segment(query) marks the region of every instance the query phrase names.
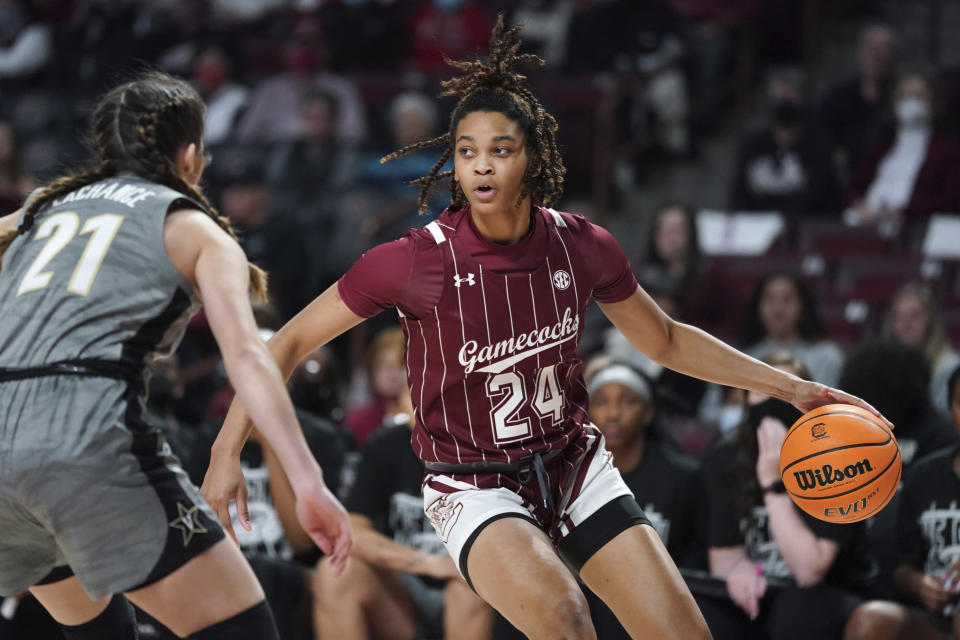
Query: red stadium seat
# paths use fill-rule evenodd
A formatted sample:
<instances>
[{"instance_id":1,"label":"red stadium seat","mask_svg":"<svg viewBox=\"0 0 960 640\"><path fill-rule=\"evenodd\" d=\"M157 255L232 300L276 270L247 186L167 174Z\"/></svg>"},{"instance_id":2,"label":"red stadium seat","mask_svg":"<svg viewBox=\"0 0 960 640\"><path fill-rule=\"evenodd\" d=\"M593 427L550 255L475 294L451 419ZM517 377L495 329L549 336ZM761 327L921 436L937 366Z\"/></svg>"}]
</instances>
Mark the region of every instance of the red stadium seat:
<instances>
[{"instance_id":1,"label":"red stadium seat","mask_svg":"<svg viewBox=\"0 0 960 640\"><path fill-rule=\"evenodd\" d=\"M912 280L921 280L930 282L938 290L944 270L943 262L926 260L920 257L895 256L849 259L838 262L836 275L830 296L835 299L845 300L852 299L862 299L872 304L876 303L885 305L900 286Z\"/></svg>"},{"instance_id":2,"label":"red stadium seat","mask_svg":"<svg viewBox=\"0 0 960 640\"><path fill-rule=\"evenodd\" d=\"M843 348L849 348L854 346L864 339L873 326L875 313L866 301L858 299L851 299L846 301L830 300L821 302L820 309L820 316L829 337L835 341Z\"/></svg>"},{"instance_id":3,"label":"red stadium seat","mask_svg":"<svg viewBox=\"0 0 960 640\"><path fill-rule=\"evenodd\" d=\"M820 256L792 253L782 253L773 255L753 256L710 256L707 268L721 270L733 289L732 294L742 301L747 301L761 279L772 272L784 272L801 276L815 296L824 286L827 265Z\"/></svg>"},{"instance_id":4,"label":"red stadium seat","mask_svg":"<svg viewBox=\"0 0 960 640\"><path fill-rule=\"evenodd\" d=\"M799 249L804 252L821 254L826 260L844 259L854 256L888 256L901 253L900 242L895 238L881 236L874 229L848 227L839 222L831 222L819 220L800 221L797 234Z\"/></svg>"}]
</instances>

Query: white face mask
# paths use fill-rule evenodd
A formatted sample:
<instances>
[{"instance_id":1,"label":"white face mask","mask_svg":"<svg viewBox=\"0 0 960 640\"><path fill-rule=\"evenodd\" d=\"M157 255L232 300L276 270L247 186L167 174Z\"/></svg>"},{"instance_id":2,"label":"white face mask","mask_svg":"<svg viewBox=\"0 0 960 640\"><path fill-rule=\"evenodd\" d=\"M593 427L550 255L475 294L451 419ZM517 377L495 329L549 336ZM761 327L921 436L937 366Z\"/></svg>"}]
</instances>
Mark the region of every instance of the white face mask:
<instances>
[{"instance_id":1,"label":"white face mask","mask_svg":"<svg viewBox=\"0 0 960 640\"><path fill-rule=\"evenodd\" d=\"M740 405L724 405L720 410L718 418L718 427L721 432L725 434L734 429L740 422L743 416L743 407Z\"/></svg>"},{"instance_id":2,"label":"white face mask","mask_svg":"<svg viewBox=\"0 0 960 640\"><path fill-rule=\"evenodd\" d=\"M901 100L896 104L896 113L898 122L900 126L909 127L918 127L928 125L930 118L930 107L929 103L921 99L913 97L909 97Z\"/></svg>"}]
</instances>

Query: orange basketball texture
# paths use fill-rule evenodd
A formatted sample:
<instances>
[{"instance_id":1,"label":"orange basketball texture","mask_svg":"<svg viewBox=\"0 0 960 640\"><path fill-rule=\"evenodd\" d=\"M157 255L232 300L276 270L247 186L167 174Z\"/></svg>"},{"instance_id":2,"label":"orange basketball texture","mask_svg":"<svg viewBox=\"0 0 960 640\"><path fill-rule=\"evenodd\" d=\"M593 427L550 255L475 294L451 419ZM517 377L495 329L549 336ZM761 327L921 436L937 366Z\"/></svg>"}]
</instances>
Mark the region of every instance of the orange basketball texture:
<instances>
[{"instance_id":1,"label":"orange basketball texture","mask_svg":"<svg viewBox=\"0 0 960 640\"><path fill-rule=\"evenodd\" d=\"M901 473L901 461L899 447L891 431L873 414L856 406L841 404L831 404L809 411L790 427L780 451L781 477L787 492L797 506L818 519L836 523L856 522L875 514L889 502L899 484Z\"/></svg>"}]
</instances>

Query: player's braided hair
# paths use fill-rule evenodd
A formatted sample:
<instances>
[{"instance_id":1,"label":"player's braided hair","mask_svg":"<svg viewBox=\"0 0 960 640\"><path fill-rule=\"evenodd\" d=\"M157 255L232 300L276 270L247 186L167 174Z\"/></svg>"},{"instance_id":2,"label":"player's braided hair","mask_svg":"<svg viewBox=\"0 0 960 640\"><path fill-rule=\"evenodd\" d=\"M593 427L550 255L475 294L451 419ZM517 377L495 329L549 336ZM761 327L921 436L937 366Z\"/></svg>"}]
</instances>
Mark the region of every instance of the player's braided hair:
<instances>
[{"instance_id":1,"label":"player's braided hair","mask_svg":"<svg viewBox=\"0 0 960 640\"><path fill-rule=\"evenodd\" d=\"M131 173L169 187L189 197L226 232L236 239L236 235L228 219L218 214L199 188L195 188L179 177L174 162L175 155L183 144L194 143L200 148L203 130L204 105L196 91L187 83L157 71L146 71L133 81L115 87L102 98L92 114L90 140L95 164L78 173L62 177L52 182L31 197L26 205L18 228L0 237L0 257L16 236L32 228L36 214L46 203L81 187L121 173ZM266 299L266 275L260 268L249 264L251 293L258 299Z\"/></svg>"},{"instance_id":2,"label":"player's braided hair","mask_svg":"<svg viewBox=\"0 0 960 640\"><path fill-rule=\"evenodd\" d=\"M446 61L463 73L442 82L442 96L457 97L458 101L451 114L449 131L439 136L408 145L382 158L382 163L428 147L446 145L443 153L427 175L411 182L421 186L418 202L418 212L425 213L430 189L439 180L453 176L453 170L439 171L453 154L457 125L467 114L477 111L498 112L517 123L524 133L527 152L531 158L518 203L529 195L534 206L554 206L562 195L565 170L555 139L557 124L553 116L544 109L527 85L527 79L517 68L527 64L543 65L544 61L536 55L519 53L521 42L519 35L521 24L506 30L501 14L492 32L489 53L486 59L467 61ZM461 206L467 202L458 182L451 181L451 205Z\"/></svg>"}]
</instances>

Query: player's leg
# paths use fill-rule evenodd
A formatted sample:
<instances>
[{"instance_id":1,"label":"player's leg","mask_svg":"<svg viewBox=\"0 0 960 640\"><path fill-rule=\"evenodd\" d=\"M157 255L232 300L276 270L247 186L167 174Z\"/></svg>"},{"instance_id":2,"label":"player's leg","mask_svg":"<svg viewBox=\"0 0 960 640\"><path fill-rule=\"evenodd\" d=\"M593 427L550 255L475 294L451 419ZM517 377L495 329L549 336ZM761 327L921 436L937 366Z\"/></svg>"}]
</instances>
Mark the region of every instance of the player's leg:
<instances>
[{"instance_id":1,"label":"player's leg","mask_svg":"<svg viewBox=\"0 0 960 640\"><path fill-rule=\"evenodd\" d=\"M467 574L476 592L531 640L563 638L567 640L595 640L596 636L590 618L587 602L573 575L556 553L548 536L530 521L520 517L504 517L491 521L479 531L470 547L463 550L467 555Z\"/></svg>"},{"instance_id":2,"label":"player's leg","mask_svg":"<svg viewBox=\"0 0 960 640\"><path fill-rule=\"evenodd\" d=\"M165 577L147 586L127 593L129 600L165 625L178 636L202 638L269 639L278 637L270 610L265 601L264 593L252 570L235 544L228 537L221 540Z\"/></svg>"},{"instance_id":3,"label":"player's leg","mask_svg":"<svg viewBox=\"0 0 960 640\"><path fill-rule=\"evenodd\" d=\"M445 638L457 638L461 640L490 640L492 627L492 609L463 581L458 578L448 580L444 589L443 629Z\"/></svg>"},{"instance_id":4,"label":"player's leg","mask_svg":"<svg viewBox=\"0 0 960 640\"><path fill-rule=\"evenodd\" d=\"M387 640L408 640L416 637L417 623L414 608L399 575L394 572L380 570L354 556L349 559L343 574L335 576L328 559L321 560L316 569L313 580L314 594L313 610L315 634L316 639L375 637Z\"/></svg>"},{"instance_id":5,"label":"player's leg","mask_svg":"<svg viewBox=\"0 0 960 640\"><path fill-rule=\"evenodd\" d=\"M136 639L136 622L132 607L122 595L108 595L96 600L91 600L77 578L71 576L55 582L30 587L30 591L59 625L65 637L69 640L94 640L102 638L115 638L119 640Z\"/></svg>"},{"instance_id":6,"label":"player's leg","mask_svg":"<svg viewBox=\"0 0 960 640\"><path fill-rule=\"evenodd\" d=\"M637 504L618 471L614 468L601 438L590 442L589 462L583 460L576 476L580 479L579 490L564 509L563 519L573 525L557 546L560 554L585 582L611 609L631 637L672 638L695 640L711 638L708 627L682 577L646 516ZM637 589L638 581L644 586Z\"/></svg>"},{"instance_id":7,"label":"player's leg","mask_svg":"<svg viewBox=\"0 0 960 640\"><path fill-rule=\"evenodd\" d=\"M635 525L621 532L592 555L584 564L579 576L611 609L632 637L700 639L711 638L706 623L679 572L653 528L647 525ZM638 580L642 581L644 589L637 589Z\"/></svg>"}]
</instances>

